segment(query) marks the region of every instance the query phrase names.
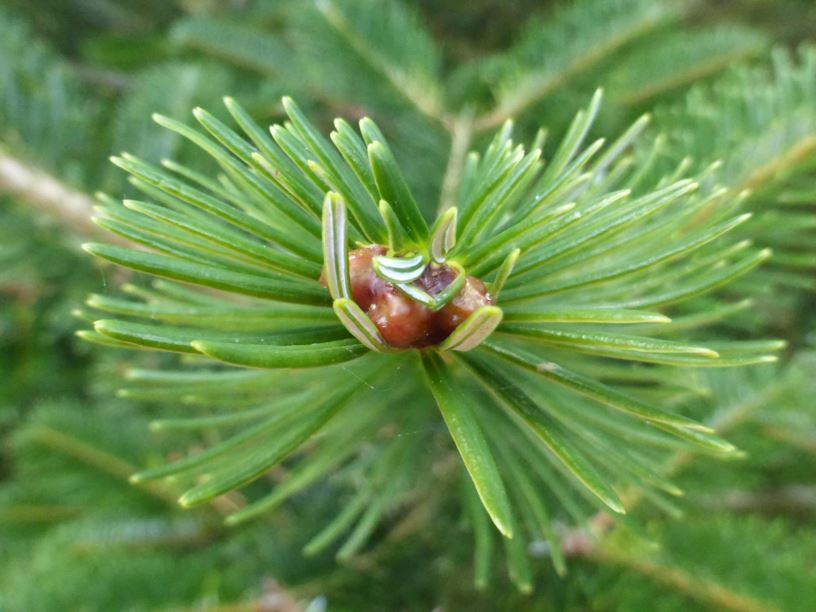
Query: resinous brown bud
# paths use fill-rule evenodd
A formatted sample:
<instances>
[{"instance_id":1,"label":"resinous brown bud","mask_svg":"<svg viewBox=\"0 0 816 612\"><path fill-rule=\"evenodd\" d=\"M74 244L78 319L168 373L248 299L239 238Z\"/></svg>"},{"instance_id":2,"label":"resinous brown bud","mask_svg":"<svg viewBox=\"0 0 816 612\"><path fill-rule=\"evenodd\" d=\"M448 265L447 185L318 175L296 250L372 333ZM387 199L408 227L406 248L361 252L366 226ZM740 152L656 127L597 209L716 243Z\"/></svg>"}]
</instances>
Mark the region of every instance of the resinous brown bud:
<instances>
[{"instance_id":1,"label":"resinous brown bud","mask_svg":"<svg viewBox=\"0 0 816 612\"><path fill-rule=\"evenodd\" d=\"M391 346L398 348L421 348L441 343L472 313L482 306L492 304L492 300L482 280L469 275L462 289L449 303L436 312L407 296L391 283L379 277L373 269L372 260L375 255L385 255L388 249L378 244L349 252L349 264L352 298L376 325L384 340ZM414 284L432 296L439 295L455 278L457 272L445 265L430 264ZM321 284L325 284L321 275Z\"/></svg>"},{"instance_id":2,"label":"resinous brown bud","mask_svg":"<svg viewBox=\"0 0 816 612\"><path fill-rule=\"evenodd\" d=\"M434 343L432 322L435 314L432 310L405 295L392 285L386 282L387 288L377 294L374 302L367 311L368 316L375 324L386 342L391 346L399 348L424 347Z\"/></svg>"},{"instance_id":3,"label":"resinous brown bud","mask_svg":"<svg viewBox=\"0 0 816 612\"><path fill-rule=\"evenodd\" d=\"M386 291L386 286L390 284L378 276L373 269L372 260L374 256L386 254L387 250L384 246L375 245L351 251L348 256L352 298L365 312L374 304L380 294Z\"/></svg>"},{"instance_id":4,"label":"resinous brown bud","mask_svg":"<svg viewBox=\"0 0 816 612\"><path fill-rule=\"evenodd\" d=\"M493 303L483 282L476 277L468 276L463 287L457 295L436 314L435 321L439 334L446 338L471 314L478 308Z\"/></svg>"}]
</instances>

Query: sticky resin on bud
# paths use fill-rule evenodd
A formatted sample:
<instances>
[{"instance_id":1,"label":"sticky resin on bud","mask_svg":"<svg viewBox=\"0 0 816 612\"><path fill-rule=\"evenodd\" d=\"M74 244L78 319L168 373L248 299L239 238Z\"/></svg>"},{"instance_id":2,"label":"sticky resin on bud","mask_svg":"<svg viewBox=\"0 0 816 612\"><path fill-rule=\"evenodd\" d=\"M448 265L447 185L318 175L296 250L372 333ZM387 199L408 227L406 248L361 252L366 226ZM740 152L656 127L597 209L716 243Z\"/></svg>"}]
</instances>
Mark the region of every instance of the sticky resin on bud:
<instances>
[{"instance_id":1,"label":"sticky resin on bud","mask_svg":"<svg viewBox=\"0 0 816 612\"><path fill-rule=\"evenodd\" d=\"M373 257L387 254L387 248L379 244L349 251L348 257L352 299L374 323L385 341L391 346L397 348L421 348L436 345L444 341L472 313L482 306L491 305L493 301L482 281L476 277L468 276L462 288L444 307L435 311L411 298L390 282L378 276L373 267ZM411 284L433 297L437 296L456 279L456 271L447 265L431 263L425 269L420 277ZM325 286L324 277L321 275L321 284Z\"/></svg>"}]
</instances>

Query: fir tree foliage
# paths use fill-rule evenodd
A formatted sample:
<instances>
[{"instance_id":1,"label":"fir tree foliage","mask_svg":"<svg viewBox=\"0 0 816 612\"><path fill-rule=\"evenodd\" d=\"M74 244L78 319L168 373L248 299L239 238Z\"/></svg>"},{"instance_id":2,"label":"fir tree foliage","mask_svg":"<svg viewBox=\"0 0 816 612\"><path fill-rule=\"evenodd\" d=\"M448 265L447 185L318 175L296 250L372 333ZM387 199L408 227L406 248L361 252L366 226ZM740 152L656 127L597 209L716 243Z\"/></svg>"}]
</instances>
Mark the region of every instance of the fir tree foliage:
<instances>
[{"instance_id":1,"label":"fir tree foliage","mask_svg":"<svg viewBox=\"0 0 816 612\"><path fill-rule=\"evenodd\" d=\"M665 109L657 120L666 132L665 167L686 157L697 163L717 156L723 162L717 177L735 193L746 191L749 197L746 206L759 216L749 227L747 234L776 250L772 266L753 278L755 291L764 283L784 283L805 289L813 289L812 269L815 263L812 257L813 225L806 212L815 199L808 186L812 164L814 121L811 107L816 94L816 49L803 45L794 56L784 49L775 50L771 67L742 68L734 71L712 87L699 88L690 92L684 104Z\"/></svg>"},{"instance_id":2,"label":"fir tree foliage","mask_svg":"<svg viewBox=\"0 0 816 612\"><path fill-rule=\"evenodd\" d=\"M36 39L32 45L32 33L26 25L0 11L0 30L2 34L0 53L4 58L19 58L19 61L3 61L0 65L0 81L3 85L3 94L0 100L0 153L10 150L19 155L35 156L40 164L50 169L56 169L76 179L78 160L98 152L90 148L93 142L91 117L98 112L98 107L89 99L81 86L71 79L65 67L58 63L52 51ZM52 136L57 132L65 132L58 140Z\"/></svg>"},{"instance_id":3,"label":"fir tree foliage","mask_svg":"<svg viewBox=\"0 0 816 612\"><path fill-rule=\"evenodd\" d=\"M339 119L329 142L290 99L283 99L290 121L263 131L233 98L224 101L242 135L201 108L194 112L203 132L159 115L155 121L201 147L217 160L223 173L216 181L169 162L162 168L127 154L114 158L148 199L117 202L104 196L98 224L150 250L89 243L86 250L114 263L166 279L140 300L94 296L89 306L127 319L102 318L83 337L116 346L155 349L202 356L224 364L285 371L282 375L214 369L137 375L136 379L164 382L164 391L212 402L214 388L259 392L267 401L241 410L156 422L158 430L219 427L226 437L207 450L133 475L136 483L169 477L192 485L179 500L186 506L198 505L252 482L339 418L354 425L336 426L322 436L321 445L349 447L348 433L384 418L405 426L391 403L360 412L400 380L413 405L435 400L485 510L504 537L524 541L510 499L538 513L531 535L552 534L547 501L537 493L547 482L524 472L546 459L556 471L550 475L580 488L599 504L621 514L626 510L615 489L621 482L679 491L655 473L647 457L614 450L621 426L642 430L645 449L682 443L711 454L728 454L734 448L700 423L597 380L583 369L608 359L676 366L716 367L768 362L781 342L686 342L618 332L622 325L661 326L671 320L656 309L695 296L748 272L768 256L767 250L740 248L727 234L749 218L721 189L699 195L699 182L670 175L634 194L638 173L617 158L646 126L642 118L610 145L584 142L601 102L600 91L576 117L550 162L514 143L509 121L483 153L469 155L454 209L446 209L433 225L423 217L380 130L368 118L360 121L360 135ZM477 310L440 346L419 352L391 350L349 295L346 265L349 240L381 244L386 236L390 253L440 257L485 279L498 304ZM382 512L400 496L397 477L358 518L351 503L337 521L358 524L339 554L360 546ZM338 465L316 454L304 460L303 471L332 469ZM236 523L271 505L266 496L228 519ZM405 259L393 258L396 269L377 271L397 283ZM501 441L528 437L514 456ZM167 283L174 280L220 291L214 294ZM476 384L490 399L477 402L467 388ZM513 569L519 587L528 588L525 568ZM321 265L325 268L328 291L318 285ZM570 416L578 404L590 422ZM603 465L590 448L605 448ZM511 568L519 556L508 543ZM433 412L415 409L433 422Z\"/></svg>"},{"instance_id":4,"label":"fir tree foliage","mask_svg":"<svg viewBox=\"0 0 816 612\"><path fill-rule=\"evenodd\" d=\"M21 19L0 15L0 156L36 177L111 193L97 195L97 222L117 244L89 244L88 250L132 272L104 267L80 317L83 337L108 347L69 343L70 313L101 273L64 247L66 233L31 223L28 209L42 194L4 184L0 226L0 301L2 455L0 609L255 607L282 594L262 581L270 575L290 586L303 606L325 592L331 605L410 607L538 609L544 600L562 609L689 609L802 609L813 599L810 549L813 447L812 270L813 50L766 53L769 26L734 18L719 26L695 3L584 0L546 7L499 52L487 52L476 34L449 38L446 2L420 13L406 3L335 0L224 5L193 0L174 6L127 2L104 14L114 35L67 32L52 39L69 61L38 41ZM496 300L442 346L394 351L343 291L347 252L373 242L390 248L377 273L407 287L418 270L442 263L483 279ZM52 32L57 24L32 5L34 27ZM102 161L111 149L129 181ZM55 215L75 232L88 237L88 226ZM97 11L82 0L58 13ZM518 12L518 2L490 10Z\"/></svg>"}]
</instances>

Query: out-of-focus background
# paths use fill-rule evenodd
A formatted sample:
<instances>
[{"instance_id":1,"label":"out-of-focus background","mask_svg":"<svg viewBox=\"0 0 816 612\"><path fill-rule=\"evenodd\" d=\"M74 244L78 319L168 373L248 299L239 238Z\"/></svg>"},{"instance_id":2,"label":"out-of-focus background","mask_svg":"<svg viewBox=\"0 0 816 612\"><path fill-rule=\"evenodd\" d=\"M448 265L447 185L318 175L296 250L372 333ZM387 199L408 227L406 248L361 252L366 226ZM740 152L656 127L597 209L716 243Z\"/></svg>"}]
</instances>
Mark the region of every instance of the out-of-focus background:
<instances>
[{"instance_id":1,"label":"out-of-focus background","mask_svg":"<svg viewBox=\"0 0 816 612\"><path fill-rule=\"evenodd\" d=\"M741 464L691 466L684 477L697 492L690 511L645 518L642 557L576 559L567 578L558 578L544 562L537 570L535 595L521 596L500 576L486 593L472 587L470 537L442 502L423 534L384 542L352 563L339 566L331 555L303 558L304 528L336 514L336 499L318 487L278 510L270 520L230 531L209 514L182 511L159 490L131 487L126 477L138 467L173 452L176 441L149 433L147 425L159 405L116 395L121 372L135 363L161 364L161 358L99 348L76 339L77 317L88 293L129 282L126 274L99 265L79 249L79 243L105 235L90 221L97 190L122 198L130 188L107 156L126 150L153 161L170 158L207 170L196 149L149 120L153 111L189 122L192 107L220 110L222 95L236 96L261 124L281 120L280 95L292 95L326 131L333 117L374 117L388 135L419 199L436 203L451 140L415 92L402 86L399 48L381 59L370 29L374 12L389 11L412 24L405 32L404 67L409 73L417 55L436 45L445 105L484 112L499 103L507 73L543 62L547 35L570 54L546 94L514 108L522 135L546 124L557 137L597 86L604 85L607 95L598 130L614 132L648 109L667 118L703 91L714 91L736 65L770 66L773 46L791 49L816 38L816 4L811 0L611 1L607 5L633 5L630 23L598 23L601 1L441 0L338 2L340 19L325 19L325 0L1 0L0 5L0 609L12 611L185 609L242 610L525 609L662 609L807 610L815 607L816 423L807 403L815 370L808 349L816 313L811 259L774 269L755 288L766 289L784 275L784 289L763 295L781 314L763 328L791 341L785 368L723 382L724 405L737 400L760 415L732 434L753 455ZM791 184L811 192L815 156L806 148ZM785 412L771 412L792 388L800 393ZM796 121L816 125L816 104Z\"/></svg>"}]
</instances>

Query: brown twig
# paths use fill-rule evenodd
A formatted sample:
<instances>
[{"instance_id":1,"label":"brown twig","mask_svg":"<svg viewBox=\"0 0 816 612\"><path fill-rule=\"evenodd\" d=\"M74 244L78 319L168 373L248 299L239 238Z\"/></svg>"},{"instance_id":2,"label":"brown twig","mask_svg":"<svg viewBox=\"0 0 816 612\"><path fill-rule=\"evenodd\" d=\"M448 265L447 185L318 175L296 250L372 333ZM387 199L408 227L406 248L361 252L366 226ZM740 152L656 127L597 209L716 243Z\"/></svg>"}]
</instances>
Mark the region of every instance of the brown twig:
<instances>
[{"instance_id":1,"label":"brown twig","mask_svg":"<svg viewBox=\"0 0 816 612\"><path fill-rule=\"evenodd\" d=\"M472 134L472 115L468 110L453 119L451 127L451 144L450 153L440 192L440 199L437 213L440 214L449 208L456 205L456 192L460 185L462 172L470 143Z\"/></svg>"},{"instance_id":2,"label":"brown twig","mask_svg":"<svg viewBox=\"0 0 816 612\"><path fill-rule=\"evenodd\" d=\"M94 202L89 196L66 185L47 173L5 153L0 153L0 191L4 191L27 203L33 208L46 214L74 233L82 237L103 235L102 231L92 221ZM104 232L106 239L111 240L111 236ZM124 241L113 239L120 243Z\"/></svg>"}]
</instances>

